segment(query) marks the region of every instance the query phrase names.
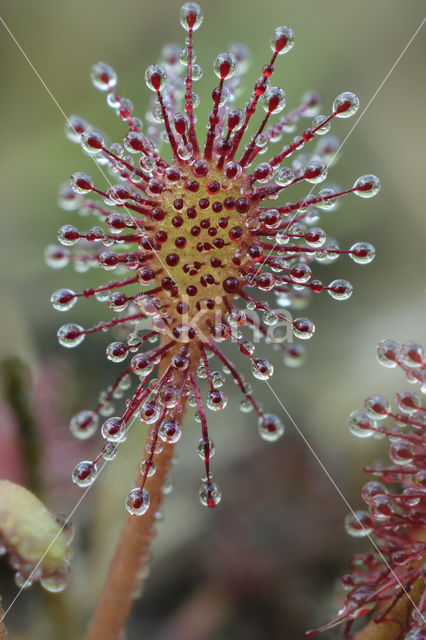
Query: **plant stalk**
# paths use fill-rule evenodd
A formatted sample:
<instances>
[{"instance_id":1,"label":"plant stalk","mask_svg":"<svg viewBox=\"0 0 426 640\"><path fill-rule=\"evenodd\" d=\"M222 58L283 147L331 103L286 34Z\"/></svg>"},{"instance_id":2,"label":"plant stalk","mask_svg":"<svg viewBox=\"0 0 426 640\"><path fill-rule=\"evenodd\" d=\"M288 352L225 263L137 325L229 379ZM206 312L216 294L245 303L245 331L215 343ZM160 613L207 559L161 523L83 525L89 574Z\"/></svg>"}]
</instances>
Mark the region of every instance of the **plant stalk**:
<instances>
[{"instance_id":1,"label":"plant stalk","mask_svg":"<svg viewBox=\"0 0 426 640\"><path fill-rule=\"evenodd\" d=\"M150 507L144 515L138 516L127 514L121 532L99 602L91 619L85 640L122 640L123 632L135 598L142 570L150 560L151 552L151 545L156 535L156 515L161 505L163 496L163 490L171 465L175 445L168 444L163 447L163 451L155 456L156 473L147 479L145 486L150 496ZM139 472L135 487L140 485L142 477Z\"/></svg>"}]
</instances>

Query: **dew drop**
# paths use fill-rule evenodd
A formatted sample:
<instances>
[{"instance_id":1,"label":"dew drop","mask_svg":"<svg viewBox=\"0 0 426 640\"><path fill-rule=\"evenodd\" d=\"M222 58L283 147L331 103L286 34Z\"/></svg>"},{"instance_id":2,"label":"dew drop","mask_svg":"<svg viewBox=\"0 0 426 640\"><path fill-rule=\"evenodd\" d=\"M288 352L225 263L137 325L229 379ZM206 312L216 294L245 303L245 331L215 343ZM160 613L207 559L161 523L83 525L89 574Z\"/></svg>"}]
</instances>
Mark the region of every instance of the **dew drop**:
<instances>
[{"instance_id":1,"label":"dew drop","mask_svg":"<svg viewBox=\"0 0 426 640\"><path fill-rule=\"evenodd\" d=\"M356 180L353 186L354 192L357 195L363 198L370 198L375 196L379 192L381 187L379 179L375 176L371 174L366 175L362 176Z\"/></svg>"},{"instance_id":2,"label":"dew drop","mask_svg":"<svg viewBox=\"0 0 426 640\"><path fill-rule=\"evenodd\" d=\"M208 408L214 411L218 411L222 410L226 407L227 403L227 398L225 394L221 390L215 389L210 392L207 398L207 404L206 402Z\"/></svg>"},{"instance_id":3,"label":"dew drop","mask_svg":"<svg viewBox=\"0 0 426 640\"><path fill-rule=\"evenodd\" d=\"M89 123L83 118L79 116L75 115L71 115L66 121L65 130L67 138L71 141L75 143L80 143L81 134L85 131L90 127Z\"/></svg>"},{"instance_id":4,"label":"dew drop","mask_svg":"<svg viewBox=\"0 0 426 640\"><path fill-rule=\"evenodd\" d=\"M274 114L280 113L284 108L286 103L286 99L285 92L281 88L277 87L269 87L264 94L262 99L263 103L263 107L267 113Z\"/></svg>"},{"instance_id":5,"label":"dew drop","mask_svg":"<svg viewBox=\"0 0 426 640\"><path fill-rule=\"evenodd\" d=\"M96 88L102 91L107 91L111 89L116 86L117 82L117 75L115 71L107 64L103 62L99 62L93 66L91 70L91 80L95 88Z\"/></svg>"},{"instance_id":6,"label":"dew drop","mask_svg":"<svg viewBox=\"0 0 426 640\"><path fill-rule=\"evenodd\" d=\"M60 327L57 333L58 340L61 346L68 348L72 348L77 346L82 343L85 337L84 330L80 325L72 324L65 324Z\"/></svg>"},{"instance_id":7,"label":"dew drop","mask_svg":"<svg viewBox=\"0 0 426 640\"><path fill-rule=\"evenodd\" d=\"M412 444L403 440L398 440L392 443L389 450L389 458L394 464L401 465L409 464L413 461L415 453L414 448Z\"/></svg>"},{"instance_id":8,"label":"dew drop","mask_svg":"<svg viewBox=\"0 0 426 640\"><path fill-rule=\"evenodd\" d=\"M71 246L75 245L78 241L80 237L78 229L72 225L64 225L58 229L57 235L59 242L64 246Z\"/></svg>"},{"instance_id":9,"label":"dew drop","mask_svg":"<svg viewBox=\"0 0 426 640\"><path fill-rule=\"evenodd\" d=\"M387 367L392 368L396 367L400 348L399 344L393 341L387 340L383 340L378 343L376 351L377 358L380 364Z\"/></svg>"},{"instance_id":10,"label":"dew drop","mask_svg":"<svg viewBox=\"0 0 426 640\"><path fill-rule=\"evenodd\" d=\"M217 56L214 62L214 71L217 77L223 79L228 79L232 77L235 73L237 69L237 60L231 53L227 52L226 53L222 53Z\"/></svg>"},{"instance_id":11,"label":"dew drop","mask_svg":"<svg viewBox=\"0 0 426 640\"><path fill-rule=\"evenodd\" d=\"M182 429L180 423L176 420L171 419L163 422L160 427L159 432L159 436L164 443L172 444L178 442L182 434Z\"/></svg>"},{"instance_id":12,"label":"dew drop","mask_svg":"<svg viewBox=\"0 0 426 640\"><path fill-rule=\"evenodd\" d=\"M41 586L47 591L54 593L58 593L63 591L67 586L69 582L69 568L66 568L47 575L43 575L40 581Z\"/></svg>"},{"instance_id":13,"label":"dew drop","mask_svg":"<svg viewBox=\"0 0 426 640\"><path fill-rule=\"evenodd\" d=\"M353 292L353 286L346 280L339 279L335 280L328 285L328 292L331 297L336 300L346 300L350 298Z\"/></svg>"},{"instance_id":14,"label":"dew drop","mask_svg":"<svg viewBox=\"0 0 426 640\"><path fill-rule=\"evenodd\" d=\"M293 181L295 177L294 173L292 169L286 167L282 167L276 172L275 179L278 185L283 187L289 185Z\"/></svg>"},{"instance_id":15,"label":"dew drop","mask_svg":"<svg viewBox=\"0 0 426 640\"><path fill-rule=\"evenodd\" d=\"M336 117L345 118L350 117L356 113L359 107L359 99L354 93L350 92L343 92L337 96L333 103L333 112L337 112Z\"/></svg>"},{"instance_id":16,"label":"dew drop","mask_svg":"<svg viewBox=\"0 0 426 640\"><path fill-rule=\"evenodd\" d=\"M117 341L109 344L106 350L106 354L108 359L113 362L122 362L127 356L129 350L126 344Z\"/></svg>"},{"instance_id":17,"label":"dew drop","mask_svg":"<svg viewBox=\"0 0 426 640\"><path fill-rule=\"evenodd\" d=\"M72 473L72 481L80 487L85 487L89 486L93 483L96 478L98 470L96 465L90 461L82 461L76 465Z\"/></svg>"},{"instance_id":18,"label":"dew drop","mask_svg":"<svg viewBox=\"0 0 426 640\"><path fill-rule=\"evenodd\" d=\"M126 502L126 506L127 510L130 514L140 516L144 514L148 509L150 504L150 500L148 492L144 489L138 488L134 488L128 495Z\"/></svg>"},{"instance_id":19,"label":"dew drop","mask_svg":"<svg viewBox=\"0 0 426 640\"><path fill-rule=\"evenodd\" d=\"M45 261L47 266L54 269L58 269L66 267L69 263L70 259L70 255L67 249L64 248L57 245L51 245L53 244L47 246L44 253Z\"/></svg>"},{"instance_id":20,"label":"dew drop","mask_svg":"<svg viewBox=\"0 0 426 640\"><path fill-rule=\"evenodd\" d=\"M322 115L318 115L313 119L312 124L312 129L316 129L316 134L318 135L322 135L326 134L330 131L331 125L331 121L328 122L323 126L320 125L327 120L327 116ZM319 127L318 129L316 128Z\"/></svg>"},{"instance_id":21,"label":"dew drop","mask_svg":"<svg viewBox=\"0 0 426 640\"><path fill-rule=\"evenodd\" d=\"M213 508L217 506L220 502L222 497L222 493L216 484L211 482L202 483L199 493L200 502L206 507Z\"/></svg>"},{"instance_id":22,"label":"dew drop","mask_svg":"<svg viewBox=\"0 0 426 640\"><path fill-rule=\"evenodd\" d=\"M206 462L212 459L215 453L215 446L211 438L209 436L207 439L201 438L198 444L197 449L201 459Z\"/></svg>"},{"instance_id":23,"label":"dew drop","mask_svg":"<svg viewBox=\"0 0 426 640\"><path fill-rule=\"evenodd\" d=\"M344 522L344 526L347 534L353 537L364 537L369 535L373 532L374 528L374 523L369 513L365 511L360 510L353 513L349 513L345 518Z\"/></svg>"},{"instance_id":24,"label":"dew drop","mask_svg":"<svg viewBox=\"0 0 426 640\"><path fill-rule=\"evenodd\" d=\"M267 380L271 378L274 371L273 366L268 360L264 359L254 359L251 366L254 377L260 380Z\"/></svg>"},{"instance_id":25,"label":"dew drop","mask_svg":"<svg viewBox=\"0 0 426 640\"><path fill-rule=\"evenodd\" d=\"M280 420L276 415L272 414L263 414L258 421L258 430L260 435L263 440L270 442L274 442L278 440L284 433L284 426Z\"/></svg>"},{"instance_id":26,"label":"dew drop","mask_svg":"<svg viewBox=\"0 0 426 640\"><path fill-rule=\"evenodd\" d=\"M96 154L101 150L104 145L104 141L103 136L99 133L93 130L89 130L84 132L81 137L81 144L84 150L91 154Z\"/></svg>"},{"instance_id":27,"label":"dew drop","mask_svg":"<svg viewBox=\"0 0 426 640\"><path fill-rule=\"evenodd\" d=\"M59 311L67 311L71 309L77 301L77 297L73 291L69 289L60 289L52 294L51 298L51 302L54 308Z\"/></svg>"},{"instance_id":28,"label":"dew drop","mask_svg":"<svg viewBox=\"0 0 426 640\"><path fill-rule=\"evenodd\" d=\"M146 472L146 477L152 477L156 472L156 466L154 462L150 461L147 459L148 460L143 460L140 466L140 470L142 475L143 475L144 477Z\"/></svg>"},{"instance_id":29,"label":"dew drop","mask_svg":"<svg viewBox=\"0 0 426 640\"><path fill-rule=\"evenodd\" d=\"M312 321L307 318L297 318L293 323L293 332L296 337L300 339L310 339L314 335L315 331L315 327Z\"/></svg>"},{"instance_id":30,"label":"dew drop","mask_svg":"<svg viewBox=\"0 0 426 640\"><path fill-rule=\"evenodd\" d=\"M358 410L351 413L348 421L349 429L352 434L357 437L364 438L372 436L375 432L374 429L378 427L375 422L369 417L365 411Z\"/></svg>"},{"instance_id":31,"label":"dew drop","mask_svg":"<svg viewBox=\"0 0 426 640\"><path fill-rule=\"evenodd\" d=\"M349 254L353 261L359 264L368 264L374 260L375 256L375 249L371 244L363 242L358 242L351 246Z\"/></svg>"},{"instance_id":32,"label":"dew drop","mask_svg":"<svg viewBox=\"0 0 426 640\"><path fill-rule=\"evenodd\" d=\"M76 414L70 421L70 430L73 436L79 439L88 439L95 433L98 427L98 415L94 412L87 409Z\"/></svg>"},{"instance_id":33,"label":"dew drop","mask_svg":"<svg viewBox=\"0 0 426 640\"><path fill-rule=\"evenodd\" d=\"M160 91L164 88L167 80L167 74L164 68L160 65L150 65L147 69L145 73L145 82L148 88L155 92Z\"/></svg>"},{"instance_id":34,"label":"dew drop","mask_svg":"<svg viewBox=\"0 0 426 640\"><path fill-rule=\"evenodd\" d=\"M191 2L187 2L181 7L180 12L180 22L182 26L186 31L190 31L191 28L195 32L201 25L203 18L202 12L200 7L198 4Z\"/></svg>"},{"instance_id":35,"label":"dew drop","mask_svg":"<svg viewBox=\"0 0 426 640\"><path fill-rule=\"evenodd\" d=\"M318 160L312 160L304 167L304 179L308 182L313 184L317 184L325 180L327 176L327 166L322 161Z\"/></svg>"},{"instance_id":36,"label":"dew drop","mask_svg":"<svg viewBox=\"0 0 426 640\"><path fill-rule=\"evenodd\" d=\"M290 51L294 45L294 35L293 30L285 26L281 26L274 30L270 40L271 48L274 53L276 52L280 55L284 54Z\"/></svg>"},{"instance_id":37,"label":"dew drop","mask_svg":"<svg viewBox=\"0 0 426 640\"><path fill-rule=\"evenodd\" d=\"M103 447L102 451L102 455L103 459L107 461L111 461L115 459L117 455L118 452L117 445L116 445L112 443L108 443Z\"/></svg>"},{"instance_id":38,"label":"dew drop","mask_svg":"<svg viewBox=\"0 0 426 640\"><path fill-rule=\"evenodd\" d=\"M103 438L109 442L116 443L123 442L126 437L126 426L123 420L119 417L112 417L105 421L101 428L101 433Z\"/></svg>"},{"instance_id":39,"label":"dew drop","mask_svg":"<svg viewBox=\"0 0 426 640\"><path fill-rule=\"evenodd\" d=\"M401 346L400 353L400 357L403 363L409 367L415 367L415 368L424 366L424 350L422 346L414 342L406 342Z\"/></svg>"},{"instance_id":40,"label":"dew drop","mask_svg":"<svg viewBox=\"0 0 426 640\"><path fill-rule=\"evenodd\" d=\"M365 400L364 405L365 411L367 412L368 416L376 420L382 420L386 418L389 413L391 409L390 404L387 399L380 395L376 395L370 397Z\"/></svg>"}]
</instances>

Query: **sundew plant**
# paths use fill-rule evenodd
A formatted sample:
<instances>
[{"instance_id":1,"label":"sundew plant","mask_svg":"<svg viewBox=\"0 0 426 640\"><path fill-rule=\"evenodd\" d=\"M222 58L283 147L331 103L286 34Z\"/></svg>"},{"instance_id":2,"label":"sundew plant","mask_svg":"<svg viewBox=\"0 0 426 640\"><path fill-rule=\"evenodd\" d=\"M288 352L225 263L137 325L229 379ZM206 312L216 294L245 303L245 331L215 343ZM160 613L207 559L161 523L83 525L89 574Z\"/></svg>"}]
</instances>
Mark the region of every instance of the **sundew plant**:
<instances>
[{"instance_id":1,"label":"sundew plant","mask_svg":"<svg viewBox=\"0 0 426 640\"><path fill-rule=\"evenodd\" d=\"M246 104L239 108L235 101L249 53L242 45L235 45L215 59L213 67L219 82L212 92L212 105L205 134L196 125L196 109L200 100L193 87L203 74L196 63L193 36L202 24L202 11L195 3L183 4L179 20L187 35L184 48L166 46L161 64L148 66L144 79L154 98L145 123L133 114L132 103L117 92L117 73L104 61L91 68L94 87L107 93L107 103L126 125L123 141L110 143L82 117L72 116L68 122L68 136L83 147L99 167L104 186L86 172L76 172L60 192L63 208L94 216L99 224L84 231L67 223L58 230L59 245L48 246L45 259L52 268L74 264L79 271L94 268L114 273L114 280L77 292L62 288L52 295L53 306L61 312L70 310L81 298L94 298L106 304L117 315L88 329L76 324L62 324L57 335L62 347L76 347L91 333L125 326L129 331L125 341L111 341L105 350L109 360L124 364L115 383L101 394L97 407L79 412L71 421L71 432L83 440L96 434L101 417L100 433L105 443L96 459L79 462L73 472L73 482L84 488L95 481L101 461L114 459L134 418L148 425L136 486L127 496L126 507L131 516L153 518L161 500L155 493L164 483L175 444L180 439L185 406L193 407L201 429L198 450L205 466L199 495L202 504L214 508L223 496L213 476L211 463L215 450L208 428L206 410L223 411L227 406L224 382L227 375L242 389L241 411L256 413L260 435L267 441L275 441L285 432L280 416L264 412L254 398L251 382L245 380L222 347L227 341L250 360L254 379L269 380L274 372L271 363L257 352L259 337L283 349L284 363L294 367L302 358L303 350L273 332L279 323L302 341L312 337L316 328L309 318L291 316L293 301L310 294L326 291L338 301L351 297L352 285L341 278L325 284L311 275L314 262L332 263L343 253L362 265L374 259L374 247L362 241L344 249L327 240L326 232L317 225L321 210L335 207L339 198L351 193L366 199L378 194L380 182L372 173L356 179L353 185L339 192L325 186L314 194L314 186L324 182L340 143L328 134L333 119L350 117L358 111L359 101L355 93L343 92L335 99L328 115L319 114L319 94L308 92L297 107L285 113L286 93L272 82L278 58L292 50L295 36L288 26L277 27L270 40L271 58L267 60ZM110 628L108 599L104 601L91 623L90 637L99 637L101 627ZM312 186L304 199L290 200L292 187L302 181ZM123 414L112 416L114 396L128 395ZM285 135L304 118L310 118L298 135ZM257 109L264 111L259 125L251 126ZM256 330L257 341L247 338L246 327ZM269 292L275 293L275 303L263 296ZM201 380L208 389L203 398Z\"/></svg>"}]
</instances>

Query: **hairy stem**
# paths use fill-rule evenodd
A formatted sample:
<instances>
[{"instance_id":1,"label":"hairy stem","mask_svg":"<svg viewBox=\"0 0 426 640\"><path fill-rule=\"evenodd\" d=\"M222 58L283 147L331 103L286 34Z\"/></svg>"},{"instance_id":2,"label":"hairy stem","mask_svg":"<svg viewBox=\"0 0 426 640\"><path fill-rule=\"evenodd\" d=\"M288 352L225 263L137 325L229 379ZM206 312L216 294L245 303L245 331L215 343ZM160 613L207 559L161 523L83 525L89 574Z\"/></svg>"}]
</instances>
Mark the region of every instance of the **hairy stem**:
<instances>
[{"instance_id":1,"label":"hairy stem","mask_svg":"<svg viewBox=\"0 0 426 640\"><path fill-rule=\"evenodd\" d=\"M85 640L120 640L134 601L142 570L150 560L150 548L156 534L156 514L161 505L163 496L163 489L171 464L174 448L170 443L163 447L163 451L155 456L156 473L147 479L145 486L150 496L150 506L147 512L141 517L127 514L113 557L100 600L90 622ZM140 485L142 478L139 473L135 487Z\"/></svg>"}]
</instances>

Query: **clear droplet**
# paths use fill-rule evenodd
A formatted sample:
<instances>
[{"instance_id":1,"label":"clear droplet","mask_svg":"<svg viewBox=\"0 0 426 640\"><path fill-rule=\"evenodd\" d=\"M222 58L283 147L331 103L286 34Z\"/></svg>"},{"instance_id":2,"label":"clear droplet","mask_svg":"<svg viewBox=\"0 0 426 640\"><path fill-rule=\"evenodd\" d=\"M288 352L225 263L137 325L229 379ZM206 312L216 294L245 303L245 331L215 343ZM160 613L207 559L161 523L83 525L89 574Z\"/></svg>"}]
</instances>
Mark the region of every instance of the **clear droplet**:
<instances>
[{"instance_id":1,"label":"clear droplet","mask_svg":"<svg viewBox=\"0 0 426 640\"><path fill-rule=\"evenodd\" d=\"M58 269L66 267L69 263L70 259L70 254L68 250L60 246L51 244L46 247L44 254L45 261L47 266L54 269Z\"/></svg>"},{"instance_id":2,"label":"clear droplet","mask_svg":"<svg viewBox=\"0 0 426 640\"><path fill-rule=\"evenodd\" d=\"M280 113L284 108L286 103L286 99L285 92L281 88L277 87L269 87L265 92L263 96L263 107L267 113L275 114Z\"/></svg>"},{"instance_id":3,"label":"clear droplet","mask_svg":"<svg viewBox=\"0 0 426 640\"><path fill-rule=\"evenodd\" d=\"M202 484L199 493L200 500L203 505L212 508L216 507L220 502L222 497L222 493L216 484L212 482L207 482Z\"/></svg>"},{"instance_id":4,"label":"clear droplet","mask_svg":"<svg viewBox=\"0 0 426 640\"><path fill-rule=\"evenodd\" d=\"M262 439L269 442L274 442L282 436L284 432L284 426L280 420L276 415L272 414L263 414L258 421L258 427L259 433Z\"/></svg>"},{"instance_id":5,"label":"clear droplet","mask_svg":"<svg viewBox=\"0 0 426 640\"><path fill-rule=\"evenodd\" d=\"M111 461L115 459L117 455L118 451L117 445L112 443L109 443L105 444L102 450L102 455L103 459L107 461Z\"/></svg>"},{"instance_id":6,"label":"clear droplet","mask_svg":"<svg viewBox=\"0 0 426 640\"><path fill-rule=\"evenodd\" d=\"M375 251L374 247L370 244L365 242L358 242L351 246L349 254L353 261L359 264L368 264L374 260L375 256Z\"/></svg>"},{"instance_id":7,"label":"clear droplet","mask_svg":"<svg viewBox=\"0 0 426 640\"><path fill-rule=\"evenodd\" d=\"M207 407L214 411L218 411L222 410L226 407L227 403L227 398L223 391L216 389L210 392L207 398Z\"/></svg>"},{"instance_id":8,"label":"clear droplet","mask_svg":"<svg viewBox=\"0 0 426 640\"><path fill-rule=\"evenodd\" d=\"M389 450L389 457L391 461L395 464L400 465L410 464L413 460L415 455L414 446L409 442L402 440L398 440L392 443Z\"/></svg>"},{"instance_id":9,"label":"clear droplet","mask_svg":"<svg viewBox=\"0 0 426 640\"><path fill-rule=\"evenodd\" d=\"M145 81L148 88L155 92L160 91L164 88L167 80L167 74L164 68L160 65L150 65L147 69L145 73Z\"/></svg>"},{"instance_id":10,"label":"clear droplet","mask_svg":"<svg viewBox=\"0 0 426 640\"><path fill-rule=\"evenodd\" d=\"M209 436L207 439L201 438L197 446L197 450L202 460L206 462L210 460L214 457L215 451L215 446L211 438Z\"/></svg>"},{"instance_id":11,"label":"clear droplet","mask_svg":"<svg viewBox=\"0 0 426 640\"><path fill-rule=\"evenodd\" d=\"M70 430L73 436L79 439L88 439L95 433L98 427L98 415L94 412L87 409L76 414L70 421Z\"/></svg>"},{"instance_id":12,"label":"clear droplet","mask_svg":"<svg viewBox=\"0 0 426 640\"><path fill-rule=\"evenodd\" d=\"M91 154L97 154L101 150L104 145L104 141L103 137L98 131L88 130L82 134L81 139L81 144L84 150Z\"/></svg>"},{"instance_id":13,"label":"clear droplet","mask_svg":"<svg viewBox=\"0 0 426 640\"><path fill-rule=\"evenodd\" d=\"M318 135L322 135L326 134L330 131L331 125L331 121L329 121L323 126L321 126L323 122L324 122L328 119L327 116L322 115L318 115L313 119L312 124L312 129L317 129L315 133ZM319 127L318 129L316 128Z\"/></svg>"},{"instance_id":14,"label":"clear droplet","mask_svg":"<svg viewBox=\"0 0 426 640\"><path fill-rule=\"evenodd\" d=\"M113 362L120 362L124 361L127 356L129 350L126 344L119 342L112 342L107 346L106 352L107 358Z\"/></svg>"},{"instance_id":15,"label":"clear droplet","mask_svg":"<svg viewBox=\"0 0 426 640\"><path fill-rule=\"evenodd\" d=\"M346 118L350 117L356 113L359 107L359 99L354 93L350 92L343 92L337 96L333 103L333 112L338 112L335 117Z\"/></svg>"},{"instance_id":16,"label":"clear droplet","mask_svg":"<svg viewBox=\"0 0 426 640\"><path fill-rule=\"evenodd\" d=\"M93 483L96 478L98 470L96 465L90 461L82 461L76 465L72 473L72 481L80 487L85 487L89 486Z\"/></svg>"},{"instance_id":17,"label":"clear droplet","mask_svg":"<svg viewBox=\"0 0 426 640\"><path fill-rule=\"evenodd\" d=\"M105 421L101 428L101 433L103 438L109 442L116 443L123 442L126 437L126 425L123 420L119 417L112 417Z\"/></svg>"},{"instance_id":18,"label":"clear droplet","mask_svg":"<svg viewBox=\"0 0 426 640\"><path fill-rule=\"evenodd\" d=\"M379 192L381 187L379 179L375 176L371 174L366 175L362 176L356 180L353 186L354 192L357 195L363 198L370 198L375 196Z\"/></svg>"},{"instance_id":19,"label":"clear droplet","mask_svg":"<svg viewBox=\"0 0 426 640\"><path fill-rule=\"evenodd\" d=\"M102 91L107 91L111 89L116 86L117 82L117 75L115 71L107 64L103 62L99 62L93 66L91 70L91 80L94 86L98 89Z\"/></svg>"},{"instance_id":20,"label":"clear droplet","mask_svg":"<svg viewBox=\"0 0 426 640\"><path fill-rule=\"evenodd\" d=\"M140 466L140 469L142 476L150 477L152 477L156 472L156 467L155 463L151 460L147 459L148 460L143 460Z\"/></svg>"},{"instance_id":21,"label":"clear droplet","mask_svg":"<svg viewBox=\"0 0 426 640\"><path fill-rule=\"evenodd\" d=\"M389 340L383 340L378 343L376 351L377 358L380 363L384 366L392 368L396 367L399 354L400 348L399 344L393 341Z\"/></svg>"},{"instance_id":22,"label":"clear droplet","mask_svg":"<svg viewBox=\"0 0 426 640\"><path fill-rule=\"evenodd\" d=\"M229 52L225 52L218 55L214 62L214 71L217 77L223 79L228 79L232 77L235 73L237 69L237 61L235 57Z\"/></svg>"},{"instance_id":23,"label":"clear droplet","mask_svg":"<svg viewBox=\"0 0 426 640\"><path fill-rule=\"evenodd\" d=\"M130 514L140 516L144 514L148 509L150 504L150 500L148 492L144 489L138 488L134 488L128 495L126 502L126 506L127 510Z\"/></svg>"},{"instance_id":24,"label":"clear droplet","mask_svg":"<svg viewBox=\"0 0 426 640\"><path fill-rule=\"evenodd\" d=\"M181 7L180 12L180 22L183 28L188 32L191 28L194 32L200 27L203 19L201 9L198 4L191 2L187 2Z\"/></svg>"},{"instance_id":25,"label":"clear droplet","mask_svg":"<svg viewBox=\"0 0 426 640\"><path fill-rule=\"evenodd\" d=\"M176 443L180 438L182 434L182 429L180 423L176 420L170 419L163 422L160 427L159 432L159 436L163 442L170 444Z\"/></svg>"},{"instance_id":26,"label":"clear droplet","mask_svg":"<svg viewBox=\"0 0 426 640\"><path fill-rule=\"evenodd\" d=\"M75 115L70 115L66 122L65 129L66 135L68 139L75 143L80 143L81 134L85 131L90 127L89 123L83 118L79 116Z\"/></svg>"},{"instance_id":27,"label":"clear droplet","mask_svg":"<svg viewBox=\"0 0 426 640\"><path fill-rule=\"evenodd\" d=\"M58 229L57 235L59 242L64 246L73 246L79 241L80 235L78 230L75 226L71 225L63 225Z\"/></svg>"},{"instance_id":28,"label":"clear droplet","mask_svg":"<svg viewBox=\"0 0 426 640\"><path fill-rule=\"evenodd\" d=\"M274 370L273 366L268 360L259 358L252 361L251 367L253 375L258 379L263 380L267 380L271 378L273 374Z\"/></svg>"},{"instance_id":29,"label":"clear droplet","mask_svg":"<svg viewBox=\"0 0 426 640\"><path fill-rule=\"evenodd\" d=\"M59 289L52 294L51 298L51 302L54 308L59 311L68 311L74 306L77 301L77 296L72 290L68 289Z\"/></svg>"},{"instance_id":30,"label":"clear droplet","mask_svg":"<svg viewBox=\"0 0 426 640\"><path fill-rule=\"evenodd\" d=\"M322 161L318 160L312 160L304 167L304 179L308 182L313 184L317 184L325 180L327 176L327 166Z\"/></svg>"},{"instance_id":31,"label":"clear droplet","mask_svg":"<svg viewBox=\"0 0 426 640\"><path fill-rule=\"evenodd\" d=\"M390 412L391 409L390 404L387 399L380 395L376 395L370 397L365 400L364 405L365 410L370 417L376 420L381 420L385 419Z\"/></svg>"},{"instance_id":32,"label":"clear droplet","mask_svg":"<svg viewBox=\"0 0 426 640\"><path fill-rule=\"evenodd\" d=\"M353 537L364 537L370 535L374 530L374 523L369 513L362 510L360 510L353 513L349 513L345 518L344 523L345 529L347 534Z\"/></svg>"},{"instance_id":33,"label":"clear droplet","mask_svg":"<svg viewBox=\"0 0 426 640\"><path fill-rule=\"evenodd\" d=\"M315 327L312 321L307 318L297 318L293 323L293 332L296 337L300 339L310 339L314 335L315 331Z\"/></svg>"},{"instance_id":34,"label":"clear droplet","mask_svg":"<svg viewBox=\"0 0 426 640\"><path fill-rule=\"evenodd\" d=\"M64 347L68 348L72 348L78 346L83 341L85 337L84 330L80 325L72 324L65 324L58 329L57 335L59 343Z\"/></svg>"},{"instance_id":35,"label":"clear droplet","mask_svg":"<svg viewBox=\"0 0 426 640\"><path fill-rule=\"evenodd\" d=\"M349 429L352 434L357 437L364 438L372 436L374 434L377 427L376 423L369 417L365 411L358 410L351 413L348 421Z\"/></svg>"},{"instance_id":36,"label":"clear droplet","mask_svg":"<svg viewBox=\"0 0 426 640\"><path fill-rule=\"evenodd\" d=\"M328 292L333 299L338 300L346 300L350 298L353 292L353 286L348 281L339 279L335 280L328 285Z\"/></svg>"},{"instance_id":37,"label":"clear droplet","mask_svg":"<svg viewBox=\"0 0 426 640\"><path fill-rule=\"evenodd\" d=\"M424 366L424 351L423 347L419 344L414 342L406 342L401 346L400 353L400 357L402 361L406 366L415 368Z\"/></svg>"},{"instance_id":38,"label":"clear droplet","mask_svg":"<svg viewBox=\"0 0 426 640\"><path fill-rule=\"evenodd\" d=\"M271 48L274 53L276 52L280 55L284 54L290 51L294 45L294 35L293 30L285 26L281 26L274 30L270 40Z\"/></svg>"},{"instance_id":39,"label":"clear droplet","mask_svg":"<svg viewBox=\"0 0 426 640\"><path fill-rule=\"evenodd\" d=\"M69 576L70 572L68 566L66 568L47 575L43 575L40 581L41 586L46 590L53 593L58 593L63 591L67 586L69 582Z\"/></svg>"}]
</instances>

